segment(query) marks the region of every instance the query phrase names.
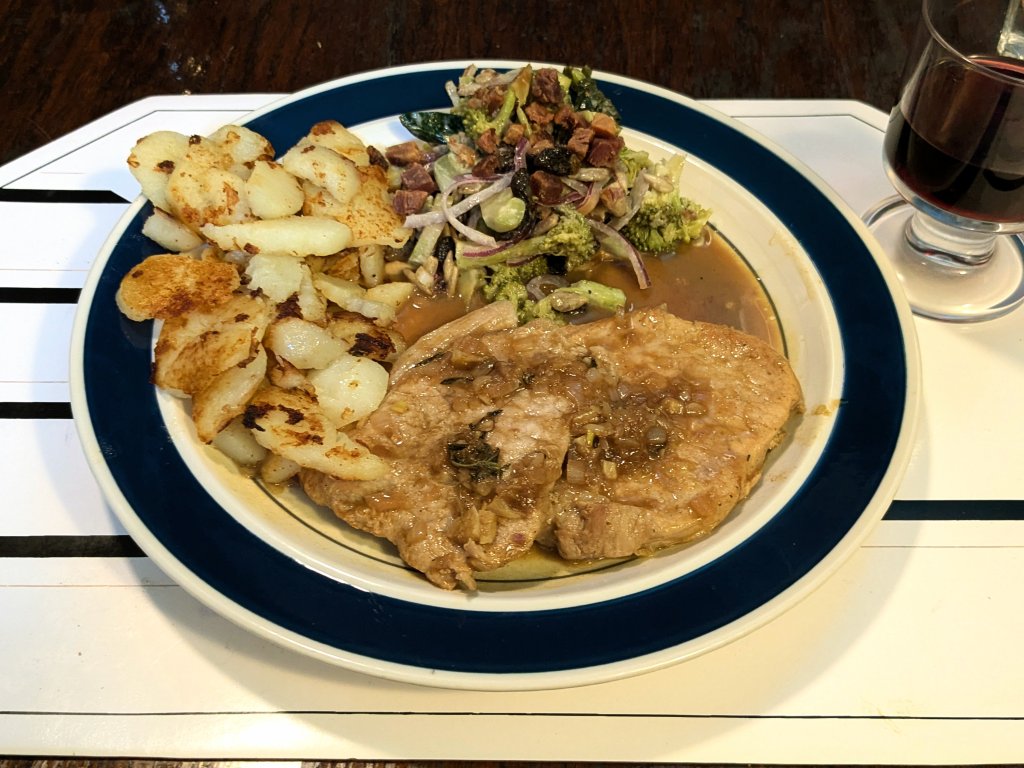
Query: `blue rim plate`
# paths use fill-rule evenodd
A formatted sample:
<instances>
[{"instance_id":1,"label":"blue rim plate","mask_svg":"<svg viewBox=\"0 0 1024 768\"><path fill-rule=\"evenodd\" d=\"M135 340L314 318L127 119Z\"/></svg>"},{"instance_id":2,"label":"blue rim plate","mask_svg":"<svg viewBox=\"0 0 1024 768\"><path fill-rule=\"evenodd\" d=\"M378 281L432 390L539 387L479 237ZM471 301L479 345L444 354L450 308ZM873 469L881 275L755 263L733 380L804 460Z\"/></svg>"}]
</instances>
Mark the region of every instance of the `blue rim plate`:
<instances>
[{"instance_id":1,"label":"blue rim plate","mask_svg":"<svg viewBox=\"0 0 1024 768\"><path fill-rule=\"evenodd\" d=\"M183 458L149 380L153 325L132 323L119 315L114 298L121 276L157 247L140 233L150 206L140 199L126 213L96 261L83 290L72 339L72 406L86 455L108 501L142 549L178 583L216 611L264 637L347 668L392 679L437 686L483 689L537 689L595 683L660 668L722 645L767 622L808 594L850 555L889 506L909 458L919 383L917 351L911 318L890 268L858 218L810 171L743 125L678 94L617 75L595 73L632 132L685 151L714 179L757 202L785 237L805 273L793 295L813 294L826 310L829 333L817 347L812 342L797 371L812 379L819 368L832 370L834 399L803 418L827 417L808 462L771 515L733 544L687 570L627 592L598 593L578 602L522 598L489 602L420 600L353 582L299 560L224 508ZM444 82L457 78L468 62L444 62L363 73L306 90L251 115L244 122L284 151L320 120L332 118L352 127L393 119L398 112L445 107ZM783 332L794 348L816 332L796 313L788 321L782 306ZM477 62L503 70L522 62Z\"/></svg>"}]
</instances>

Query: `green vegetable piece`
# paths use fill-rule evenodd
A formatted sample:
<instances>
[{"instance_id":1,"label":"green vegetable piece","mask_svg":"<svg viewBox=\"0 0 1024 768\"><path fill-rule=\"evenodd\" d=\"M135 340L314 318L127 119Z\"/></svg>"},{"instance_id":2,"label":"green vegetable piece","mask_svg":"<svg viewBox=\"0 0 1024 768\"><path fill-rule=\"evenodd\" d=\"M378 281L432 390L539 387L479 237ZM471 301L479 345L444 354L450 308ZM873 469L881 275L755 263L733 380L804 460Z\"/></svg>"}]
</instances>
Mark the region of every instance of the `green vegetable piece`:
<instances>
[{"instance_id":1,"label":"green vegetable piece","mask_svg":"<svg viewBox=\"0 0 1024 768\"><path fill-rule=\"evenodd\" d=\"M584 217L573 208L560 207L558 222L544 234L527 238L489 256L475 257L471 254L476 247L459 240L456 247L456 262L461 267L502 265L507 261L524 261L529 258L544 255L565 259L567 273L582 268L593 259L598 250L598 245L591 228Z\"/></svg>"},{"instance_id":2,"label":"green vegetable piece","mask_svg":"<svg viewBox=\"0 0 1024 768\"><path fill-rule=\"evenodd\" d=\"M620 123L620 113L610 99L601 91L596 82L592 77L592 71L589 66L581 67L566 67L564 73L570 78L569 95L570 102L576 111L593 111L605 113Z\"/></svg>"},{"instance_id":3,"label":"green vegetable piece","mask_svg":"<svg viewBox=\"0 0 1024 768\"><path fill-rule=\"evenodd\" d=\"M511 188L507 188L482 202L479 206L484 223L494 232L503 233L509 232L515 229L523 219L526 209L526 201L514 196Z\"/></svg>"},{"instance_id":4,"label":"green vegetable piece","mask_svg":"<svg viewBox=\"0 0 1024 768\"><path fill-rule=\"evenodd\" d=\"M447 137L464 131L464 121L461 115L448 112L432 111L402 113L399 117L400 123L415 137L432 144L442 144L446 142Z\"/></svg>"}]
</instances>

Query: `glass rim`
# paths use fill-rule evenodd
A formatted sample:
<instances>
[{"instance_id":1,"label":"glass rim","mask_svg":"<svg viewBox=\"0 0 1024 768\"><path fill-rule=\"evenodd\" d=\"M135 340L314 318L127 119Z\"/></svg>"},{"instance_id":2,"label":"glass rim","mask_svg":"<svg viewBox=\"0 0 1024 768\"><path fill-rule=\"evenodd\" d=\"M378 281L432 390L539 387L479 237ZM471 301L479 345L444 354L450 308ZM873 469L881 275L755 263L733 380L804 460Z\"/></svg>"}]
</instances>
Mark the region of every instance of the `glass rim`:
<instances>
[{"instance_id":1,"label":"glass rim","mask_svg":"<svg viewBox=\"0 0 1024 768\"><path fill-rule=\"evenodd\" d=\"M922 0L922 18L931 38L937 42L961 63L970 69L980 72L993 79L1010 85L1017 89L1024 90L1024 79L1006 74L993 67L971 58L960 51L959 47L950 42L939 30L934 22L932 12L939 3L939 0ZM1002 56L993 50L991 54L993 58ZM1020 64L1024 69L1024 59L1020 59Z\"/></svg>"}]
</instances>

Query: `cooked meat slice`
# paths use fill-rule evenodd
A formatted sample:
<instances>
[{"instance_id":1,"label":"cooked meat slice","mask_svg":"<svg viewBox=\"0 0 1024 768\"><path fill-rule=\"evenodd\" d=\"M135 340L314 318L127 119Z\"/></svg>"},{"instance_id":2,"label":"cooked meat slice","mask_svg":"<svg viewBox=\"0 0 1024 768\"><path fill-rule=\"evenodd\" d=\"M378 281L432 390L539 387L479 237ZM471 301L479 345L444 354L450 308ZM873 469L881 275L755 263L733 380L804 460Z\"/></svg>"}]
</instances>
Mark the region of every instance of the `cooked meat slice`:
<instances>
[{"instance_id":1,"label":"cooked meat slice","mask_svg":"<svg viewBox=\"0 0 1024 768\"><path fill-rule=\"evenodd\" d=\"M456 322L465 331L424 339L405 353L410 362L396 375L382 405L354 431L353 437L388 462L391 470L384 482L363 483L335 480L313 472L302 472L301 481L311 499L330 508L351 525L392 541L405 561L443 588L474 587L474 572L495 569L528 552L540 530L549 524L548 494L561 473L569 437L569 422L580 405L569 382L584 380L588 367L585 348L569 340L560 326L542 321L519 328L492 331L492 325L505 323L503 309L491 305Z\"/></svg>"},{"instance_id":2,"label":"cooked meat slice","mask_svg":"<svg viewBox=\"0 0 1024 768\"><path fill-rule=\"evenodd\" d=\"M702 536L717 526L758 480L767 452L783 438L786 421L803 406L800 387L786 359L764 342L724 326L686 321L661 310L649 310L569 328L568 337L586 346L609 383L605 407L586 428L578 427L567 458L566 477L558 482L550 495L555 537L560 554L568 559L603 558L642 554Z\"/></svg>"},{"instance_id":3,"label":"cooked meat slice","mask_svg":"<svg viewBox=\"0 0 1024 768\"><path fill-rule=\"evenodd\" d=\"M767 451L779 441L786 421L801 405L800 388L785 358L763 342L726 327L682 320L660 310L646 310L579 326L559 326L541 319L518 328L508 306L490 305L423 337L403 354L392 373L389 391L381 405L351 435L389 465L387 477L371 482L345 481L305 470L300 477L308 495L354 526L393 542L403 559L440 587L475 587L475 573L501 567L525 553L536 542L555 547L568 559L604 558L649 552L705 534L717 525L758 479Z\"/></svg>"},{"instance_id":4,"label":"cooked meat slice","mask_svg":"<svg viewBox=\"0 0 1024 768\"><path fill-rule=\"evenodd\" d=\"M484 306L423 335L414 343L396 360L391 372L390 380L393 384L409 370L442 353L457 339L472 334L495 330L514 328L518 322L514 305L507 301L499 301Z\"/></svg>"}]
</instances>

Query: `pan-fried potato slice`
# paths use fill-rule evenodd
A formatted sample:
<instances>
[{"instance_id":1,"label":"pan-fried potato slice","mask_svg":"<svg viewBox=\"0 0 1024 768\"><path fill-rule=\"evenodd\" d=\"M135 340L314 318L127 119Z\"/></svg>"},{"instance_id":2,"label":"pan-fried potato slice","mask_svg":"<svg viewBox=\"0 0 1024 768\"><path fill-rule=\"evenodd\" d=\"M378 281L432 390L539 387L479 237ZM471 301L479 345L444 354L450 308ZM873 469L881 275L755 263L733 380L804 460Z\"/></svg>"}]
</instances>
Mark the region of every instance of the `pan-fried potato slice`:
<instances>
[{"instance_id":1,"label":"pan-fried potato slice","mask_svg":"<svg viewBox=\"0 0 1024 768\"><path fill-rule=\"evenodd\" d=\"M248 178L256 162L261 161L272 160L274 156L274 149L271 143L262 135L244 126L234 125L224 125L209 137L231 160L231 165L227 168L244 179Z\"/></svg>"},{"instance_id":2,"label":"pan-fried potato slice","mask_svg":"<svg viewBox=\"0 0 1024 768\"><path fill-rule=\"evenodd\" d=\"M274 219L292 215L301 210L304 198L300 182L280 164L266 160L255 160L251 172L245 183L246 195L253 214L262 219Z\"/></svg>"},{"instance_id":3,"label":"pan-fried potato slice","mask_svg":"<svg viewBox=\"0 0 1024 768\"><path fill-rule=\"evenodd\" d=\"M303 212L309 215L330 216L347 224L352 230L352 246L381 245L399 248L406 243L413 231L403 226L403 220L392 207L385 171L377 166L359 167L359 188L357 193L346 201L340 199L329 189L310 181L304 186L305 200Z\"/></svg>"},{"instance_id":4,"label":"pan-fried potato slice","mask_svg":"<svg viewBox=\"0 0 1024 768\"><path fill-rule=\"evenodd\" d=\"M235 418L219 432L212 440L213 447L220 451L237 464L244 466L260 465L262 470L262 464L270 455L268 451L256 441L251 432L244 424L242 418Z\"/></svg>"},{"instance_id":5,"label":"pan-fried potato slice","mask_svg":"<svg viewBox=\"0 0 1024 768\"><path fill-rule=\"evenodd\" d=\"M301 469L299 464L291 460L275 454L270 453L260 465L260 476L264 482L271 484L281 484L286 482L298 474Z\"/></svg>"},{"instance_id":6,"label":"pan-fried potato slice","mask_svg":"<svg viewBox=\"0 0 1024 768\"><path fill-rule=\"evenodd\" d=\"M245 270L248 280L247 287L251 290L259 289L266 297L275 303L281 303L297 293L300 289L304 274L309 271L300 257L277 253L257 253L250 258Z\"/></svg>"},{"instance_id":7,"label":"pan-fried potato slice","mask_svg":"<svg viewBox=\"0 0 1024 768\"><path fill-rule=\"evenodd\" d=\"M283 155L280 161L287 171L297 177L323 188L342 204L354 198L359 192L361 182L359 168L349 159L326 147L308 143L301 142Z\"/></svg>"},{"instance_id":8,"label":"pan-fried potato slice","mask_svg":"<svg viewBox=\"0 0 1024 768\"><path fill-rule=\"evenodd\" d=\"M302 278L296 298L297 304L302 318L321 325L325 325L327 320L327 300L315 287L312 273L308 265L304 265Z\"/></svg>"},{"instance_id":9,"label":"pan-fried potato slice","mask_svg":"<svg viewBox=\"0 0 1024 768\"><path fill-rule=\"evenodd\" d=\"M306 378L304 372L293 365L286 360L275 355L271 350L268 358L267 379L276 386L282 389L306 388L312 391L312 387Z\"/></svg>"},{"instance_id":10,"label":"pan-fried potato slice","mask_svg":"<svg viewBox=\"0 0 1024 768\"><path fill-rule=\"evenodd\" d=\"M243 223L222 225L206 224L201 229L201 233L224 250L239 250L254 254L267 252L297 256L326 256L337 252L347 247L351 239L351 232L347 226L333 219L308 216L292 216L278 219L250 221Z\"/></svg>"},{"instance_id":11,"label":"pan-fried potato slice","mask_svg":"<svg viewBox=\"0 0 1024 768\"><path fill-rule=\"evenodd\" d=\"M264 343L274 354L300 369L319 369L328 367L345 352L343 342L324 328L311 322L295 317L285 317L271 323L264 338Z\"/></svg>"},{"instance_id":12,"label":"pan-fried potato slice","mask_svg":"<svg viewBox=\"0 0 1024 768\"><path fill-rule=\"evenodd\" d=\"M316 123L305 138L308 143L326 147L347 158L358 166L369 166L369 153L363 141L337 121L327 120Z\"/></svg>"},{"instance_id":13,"label":"pan-fried potato slice","mask_svg":"<svg viewBox=\"0 0 1024 768\"><path fill-rule=\"evenodd\" d=\"M229 301L240 283L238 272L232 265L214 260L198 260L184 254L157 254L149 257L134 268L122 279L116 298L119 309L130 319L137 321L157 318L166 320L197 310L207 310Z\"/></svg>"},{"instance_id":14,"label":"pan-fried potato slice","mask_svg":"<svg viewBox=\"0 0 1024 768\"><path fill-rule=\"evenodd\" d=\"M350 354L360 357L365 357L382 362L391 361L406 348L406 342L397 331L381 327L365 316L351 312L344 312L330 319L327 327L332 334L343 341L346 349Z\"/></svg>"},{"instance_id":15,"label":"pan-fried potato slice","mask_svg":"<svg viewBox=\"0 0 1024 768\"><path fill-rule=\"evenodd\" d=\"M193 394L205 388L221 373L234 366L246 363L254 357L270 320L270 310L266 302L259 298L237 293L231 300L210 310L193 312L164 321L155 347L153 373L154 384L175 393Z\"/></svg>"},{"instance_id":16,"label":"pan-fried potato slice","mask_svg":"<svg viewBox=\"0 0 1024 768\"><path fill-rule=\"evenodd\" d=\"M205 387L193 395L192 406L192 417L199 439L206 443L211 442L224 427L237 417L243 414L249 401L263 382L267 367L267 354L262 347L257 346L254 354L250 360L227 369L220 373Z\"/></svg>"},{"instance_id":17,"label":"pan-fried potato slice","mask_svg":"<svg viewBox=\"0 0 1024 768\"><path fill-rule=\"evenodd\" d=\"M322 410L338 428L354 422L370 414L379 406L387 391L388 373L384 367L370 358L343 354L326 367L308 373L307 378L314 387L317 399Z\"/></svg>"},{"instance_id":18,"label":"pan-fried potato slice","mask_svg":"<svg viewBox=\"0 0 1024 768\"><path fill-rule=\"evenodd\" d=\"M380 301L376 301L366 298L367 291L356 283L321 273L313 276L313 283L320 292L327 300L348 311L357 313L376 320L383 326L391 325L394 321L397 313L391 305Z\"/></svg>"},{"instance_id":19,"label":"pan-fried potato slice","mask_svg":"<svg viewBox=\"0 0 1024 768\"><path fill-rule=\"evenodd\" d=\"M142 234L154 241L163 248L176 253L191 250L199 246L204 242L193 231L159 208L155 208L153 214L147 218L143 225Z\"/></svg>"},{"instance_id":20,"label":"pan-fried potato slice","mask_svg":"<svg viewBox=\"0 0 1024 768\"><path fill-rule=\"evenodd\" d=\"M388 471L385 462L335 427L324 414L315 397L299 389L285 390L266 384L253 397L245 412L245 423L252 429L257 442L275 454L295 462L302 466L345 480L370 480L382 477Z\"/></svg>"},{"instance_id":21,"label":"pan-fried potato slice","mask_svg":"<svg viewBox=\"0 0 1024 768\"><path fill-rule=\"evenodd\" d=\"M414 283L406 282L390 282L377 285L366 289L365 295L367 299L389 305L397 312L411 296L415 289Z\"/></svg>"},{"instance_id":22,"label":"pan-fried potato slice","mask_svg":"<svg viewBox=\"0 0 1024 768\"><path fill-rule=\"evenodd\" d=\"M253 218L246 198L244 181L236 175L224 169L184 160L172 172L165 191L170 210L182 223L198 233L204 225L225 225L248 221Z\"/></svg>"},{"instance_id":23,"label":"pan-fried potato slice","mask_svg":"<svg viewBox=\"0 0 1024 768\"><path fill-rule=\"evenodd\" d=\"M222 149L220 145L211 139L197 135L188 136L187 149L183 161L195 166L205 168L215 168L226 171L231 172L233 161L229 153Z\"/></svg>"},{"instance_id":24,"label":"pan-fried potato slice","mask_svg":"<svg viewBox=\"0 0 1024 768\"><path fill-rule=\"evenodd\" d=\"M157 131L142 138L134 146L129 155L127 162L130 171L139 183L144 196L157 207L169 211L170 207L165 193L169 178L179 163L183 160L188 149L188 137L180 133L172 131Z\"/></svg>"}]
</instances>

